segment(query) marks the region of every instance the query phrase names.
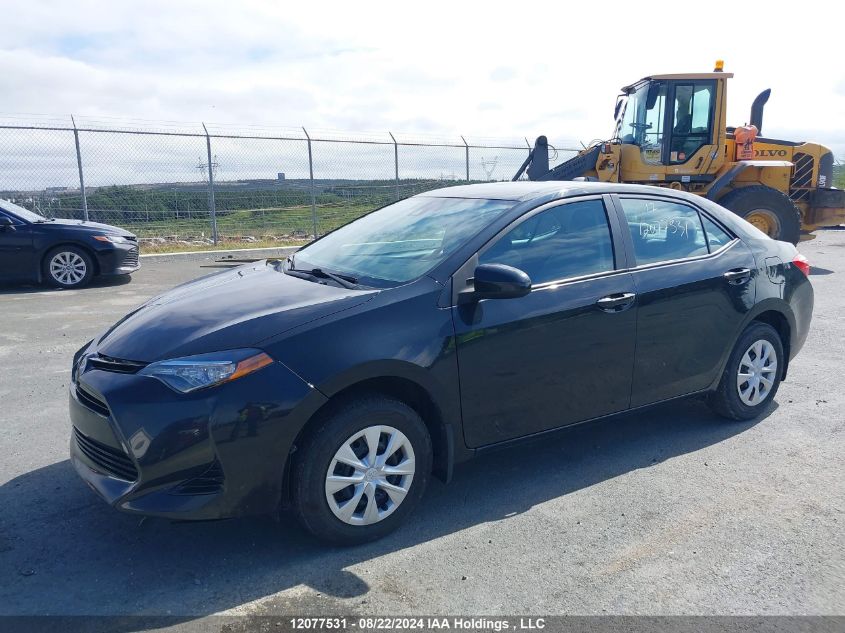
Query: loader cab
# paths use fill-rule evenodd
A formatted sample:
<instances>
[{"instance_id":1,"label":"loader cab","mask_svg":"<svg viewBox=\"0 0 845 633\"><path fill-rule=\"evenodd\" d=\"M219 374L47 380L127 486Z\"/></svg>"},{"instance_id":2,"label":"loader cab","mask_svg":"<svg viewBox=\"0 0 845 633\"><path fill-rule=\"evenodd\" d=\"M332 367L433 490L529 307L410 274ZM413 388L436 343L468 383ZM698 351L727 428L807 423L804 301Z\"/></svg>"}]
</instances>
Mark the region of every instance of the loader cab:
<instances>
[{"instance_id":1,"label":"loader cab","mask_svg":"<svg viewBox=\"0 0 845 633\"><path fill-rule=\"evenodd\" d=\"M623 144L638 149L640 169L649 172L649 180L665 180L660 176L672 173L703 173L710 167L718 148L724 141L724 135L718 132L724 127L724 80L731 76L725 72L687 75L661 75L646 78L624 88L617 102L615 137ZM626 150L626 156L635 158L636 151Z\"/></svg>"}]
</instances>

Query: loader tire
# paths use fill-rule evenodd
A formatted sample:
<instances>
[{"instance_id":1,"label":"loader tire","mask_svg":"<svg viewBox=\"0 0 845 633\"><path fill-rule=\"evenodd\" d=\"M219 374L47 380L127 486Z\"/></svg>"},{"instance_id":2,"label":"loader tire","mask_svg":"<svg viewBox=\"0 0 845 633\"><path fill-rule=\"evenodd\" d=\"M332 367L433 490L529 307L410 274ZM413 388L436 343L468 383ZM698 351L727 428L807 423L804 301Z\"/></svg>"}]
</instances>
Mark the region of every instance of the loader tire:
<instances>
[{"instance_id":1,"label":"loader tire","mask_svg":"<svg viewBox=\"0 0 845 633\"><path fill-rule=\"evenodd\" d=\"M753 185L734 189L718 200L719 204L730 210L750 223L773 239L789 242L796 245L800 239L801 218L799 210L788 196L780 191L764 185Z\"/></svg>"}]
</instances>

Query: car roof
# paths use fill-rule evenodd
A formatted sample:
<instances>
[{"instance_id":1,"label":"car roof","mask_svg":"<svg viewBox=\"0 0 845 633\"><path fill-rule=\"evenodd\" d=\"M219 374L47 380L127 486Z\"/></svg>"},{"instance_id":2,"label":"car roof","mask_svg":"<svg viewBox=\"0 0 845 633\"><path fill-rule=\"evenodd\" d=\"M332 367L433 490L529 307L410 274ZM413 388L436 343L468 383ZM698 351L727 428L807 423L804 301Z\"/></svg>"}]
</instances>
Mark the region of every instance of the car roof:
<instances>
[{"instance_id":1,"label":"car roof","mask_svg":"<svg viewBox=\"0 0 845 633\"><path fill-rule=\"evenodd\" d=\"M565 198L586 195L611 194L641 194L657 195L683 201L704 209L744 239L760 239L763 234L738 216L703 196L669 188L636 184L626 184L589 181L512 181L510 182L494 182L446 187L419 194L415 197L460 198L504 200L514 202L514 207L524 205L528 208Z\"/></svg>"},{"instance_id":2,"label":"car roof","mask_svg":"<svg viewBox=\"0 0 845 633\"><path fill-rule=\"evenodd\" d=\"M612 193L645 193L656 194L690 200L690 194L663 187L586 181L511 181L509 182L495 182L454 186L437 189L418 194L419 197L463 198L509 200L521 202L542 198L560 198L581 195Z\"/></svg>"}]
</instances>

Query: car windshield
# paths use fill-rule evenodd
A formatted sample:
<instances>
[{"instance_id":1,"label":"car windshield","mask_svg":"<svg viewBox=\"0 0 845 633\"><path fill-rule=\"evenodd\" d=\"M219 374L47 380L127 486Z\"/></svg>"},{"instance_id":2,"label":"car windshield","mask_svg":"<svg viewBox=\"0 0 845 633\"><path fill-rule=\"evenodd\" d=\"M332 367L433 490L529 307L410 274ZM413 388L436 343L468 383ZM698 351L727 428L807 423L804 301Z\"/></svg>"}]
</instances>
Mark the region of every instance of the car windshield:
<instances>
[{"instance_id":1,"label":"car windshield","mask_svg":"<svg viewBox=\"0 0 845 633\"><path fill-rule=\"evenodd\" d=\"M10 213L21 219L31 222L43 222L48 219L32 211L30 211L20 206L5 200L0 200L0 209L1 209Z\"/></svg>"},{"instance_id":2,"label":"car windshield","mask_svg":"<svg viewBox=\"0 0 845 633\"><path fill-rule=\"evenodd\" d=\"M429 197L415 197L400 201L373 212L340 228L296 253L294 267L301 270L319 269L355 277L361 284L376 287L389 287L406 283L419 277L435 267L495 218L514 205L514 201Z\"/></svg>"}]
</instances>

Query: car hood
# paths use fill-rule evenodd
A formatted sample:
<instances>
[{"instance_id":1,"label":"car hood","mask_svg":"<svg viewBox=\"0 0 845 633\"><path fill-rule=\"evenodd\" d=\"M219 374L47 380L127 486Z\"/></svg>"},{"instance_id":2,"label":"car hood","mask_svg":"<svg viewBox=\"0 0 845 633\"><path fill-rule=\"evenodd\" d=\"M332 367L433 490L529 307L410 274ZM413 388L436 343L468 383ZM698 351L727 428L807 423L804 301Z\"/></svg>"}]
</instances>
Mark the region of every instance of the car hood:
<instances>
[{"instance_id":1,"label":"car hood","mask_svg":"<svg viewBox=\"0 0 845 633\"><path fill-rule=\"evenodd\" d=\"M314 282L285 274L278 268L263 261L205 277L177 287L149 301L114 325L97 342L97 352L114 358L146 362L229 349L259 346L261 341L315 320L366 302L376 295L377 291L355 290Z\"/></svg>"},{"instance_id":2,"label":"car hood","mask_svg":"<svg viewBox=\"0 0 845 633\"><path fill-rule=\"evenodd\" d=\"M40 226L62 228L73 227L82 230L88 230L93 233L105 233L124 236L135 236L130 232L115 226L94 222L70 219L54 219L47 222L38 223Z\"/></svg>"}]
</instances>

